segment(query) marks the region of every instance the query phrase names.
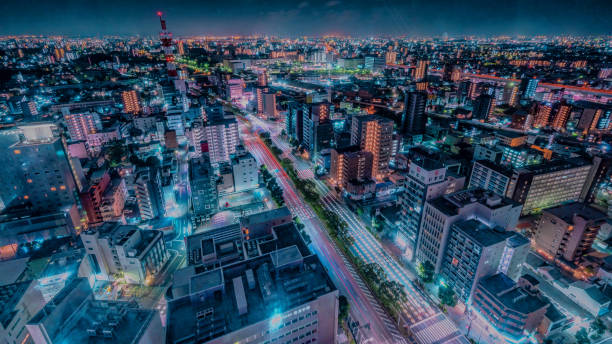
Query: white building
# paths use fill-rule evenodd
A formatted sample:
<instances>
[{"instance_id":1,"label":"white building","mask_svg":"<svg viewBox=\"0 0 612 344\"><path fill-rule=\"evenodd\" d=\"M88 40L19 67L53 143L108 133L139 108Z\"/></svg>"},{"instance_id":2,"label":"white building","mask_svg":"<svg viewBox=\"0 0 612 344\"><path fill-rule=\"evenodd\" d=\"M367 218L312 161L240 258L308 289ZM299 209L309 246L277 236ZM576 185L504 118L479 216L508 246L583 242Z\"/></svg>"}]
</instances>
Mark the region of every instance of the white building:
<instances>
[{"instance_id":1,"label":"white building","mask_svg":"<svg viewBox=\"0 0 612 344\"><path fill-rule=\"evenodd\" d=\"M134 226L121 225L117 223L105 223L98 227L81 233L81 238L97 279L106 280L116 280L121 276L127 283L138 284L148 284L153 282L156 276L160 272L170 256L165 247L162 232L151 230L143 231Z\"/></svg>"},{"instance_id":2,"label":"white building","mask_svg":"<svg viewBox=\"0 0 612 344\"><path fill-rule=\"evenodd\" d=\"M257 163L254 157L249 152L242 155L236 156L232 159L232 167L234 182L234 187L236 192L240 192L242 191L256 188L259 184L259 176Z\"/></svg>"},{"instance_id":3,"label":"white building","mask_svg":"<svg viewBox=\"0 0 612 344\"><path fill-rule=\"evenodd\" d=\"M235 118L219 118L212 121L205 127L205 135L208 146L211 164L217 164L221 162L229 162L232 154L236 153L236 147L239 143L238 126L237 122Z\"/></svg>"}]
</instances>

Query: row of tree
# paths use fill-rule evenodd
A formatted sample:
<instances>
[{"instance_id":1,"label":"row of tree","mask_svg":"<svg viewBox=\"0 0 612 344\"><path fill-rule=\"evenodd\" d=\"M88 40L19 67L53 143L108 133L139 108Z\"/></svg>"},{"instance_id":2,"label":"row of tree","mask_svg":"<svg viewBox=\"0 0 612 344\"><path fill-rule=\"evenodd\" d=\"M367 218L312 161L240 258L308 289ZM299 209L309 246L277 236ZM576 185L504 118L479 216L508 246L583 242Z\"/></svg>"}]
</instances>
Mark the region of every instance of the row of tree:
<instances>
[{"instance_id":1,"label":"row of tree","mask_svg":"<svg viewBox=\"0 0 612 344\"><path fill-rule=\"evenodd\" d=\"M276 179L268 170L264 165L260 165L260 172L262 176L263 181L269 191L271 196L278 205L281 206L285 204L283 196L283 192Z\"/></svg>"}]
</instances>

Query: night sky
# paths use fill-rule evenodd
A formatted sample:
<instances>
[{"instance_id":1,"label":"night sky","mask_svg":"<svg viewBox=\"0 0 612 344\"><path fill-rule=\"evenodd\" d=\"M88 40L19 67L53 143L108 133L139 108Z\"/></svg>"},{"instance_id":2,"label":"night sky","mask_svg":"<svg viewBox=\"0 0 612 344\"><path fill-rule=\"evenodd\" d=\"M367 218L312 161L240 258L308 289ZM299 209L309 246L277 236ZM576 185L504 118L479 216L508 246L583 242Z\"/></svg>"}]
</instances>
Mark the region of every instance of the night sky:
<instances>
[{"instance_id":1,"label":"night sky","mask_svg":"<svg viewBox=\"0 0 612 344\"><path fill-rule=\"evenodd\" d=\"M176 35L269 34L287 36L337 34L360 36L389 34L414 36L429 35L441 35L446 32L451 36L470 35L484 36L502 34L612 34L612 0L587 0L577 1L555 0L521 0L517 1L491 0L486 1L476 0L440 1L430 0L368 0L325 0L271 1L259 0L177 1L95 0L90 1L68 0L0 0L0 35L13 34L53 34L86 35L129 34L156 35L160 27L154 13L159 10L164 11L170 30Z\"/></svg>"}]
</instances>

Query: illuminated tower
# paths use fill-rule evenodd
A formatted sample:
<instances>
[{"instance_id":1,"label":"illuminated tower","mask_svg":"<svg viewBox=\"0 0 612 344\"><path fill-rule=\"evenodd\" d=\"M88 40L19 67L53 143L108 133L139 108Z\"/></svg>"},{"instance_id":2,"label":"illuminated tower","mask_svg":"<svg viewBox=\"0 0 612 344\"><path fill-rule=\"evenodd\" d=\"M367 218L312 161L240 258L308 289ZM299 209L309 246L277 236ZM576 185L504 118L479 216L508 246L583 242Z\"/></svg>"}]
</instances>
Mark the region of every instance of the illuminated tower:
<instances>
[{"instance_id":1,"label":"illuminated tower","mask_svg":"<svg viewBox=\"0 0 612 344\"><path fill-rule=\"evenodd\" d=\"M162 16L162 12L158 12L157 15L159 16L161 27L160 35L160 39L166 60L168 76L170 78L176 78L177 74L176 67L174 63L173 46L172 33L167 30L166 26L166 22Z\"/></svg>"}]
</instances>

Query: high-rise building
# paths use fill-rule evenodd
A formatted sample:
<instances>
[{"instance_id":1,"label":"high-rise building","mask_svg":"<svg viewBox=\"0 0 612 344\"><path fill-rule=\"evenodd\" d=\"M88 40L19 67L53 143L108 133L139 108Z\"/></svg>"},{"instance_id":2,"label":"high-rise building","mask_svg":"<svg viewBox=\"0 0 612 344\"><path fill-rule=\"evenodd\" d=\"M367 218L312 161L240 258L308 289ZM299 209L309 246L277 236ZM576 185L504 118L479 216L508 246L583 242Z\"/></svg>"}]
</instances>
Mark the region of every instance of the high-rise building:
<instances>
[{"instance_id":1,"label":"high-rise building","mask_svg":"<svg viewBox=\"0 0 612 344\"><path fill-rule=\"evenodd\" d=\"M232 154L234 154L239 143L238 126L236 119L233 117L229 118L217 118L210 120L205 128L205 136L210 156L210 162L213 164L217 164L221 162L229 162Z\"/></svg>"},{"instance_id":2,"label":"high-rise building","mask_svg":"<svg viewBox=\"0 0 612 344\"><path fill-rule=\"evenodd\" d=\"M133 187L137 202L141 220L148 220L165 216L165 207L164 196L159 169L152 167L145 167L137 169L134 175Z\"/></svg>"},{"instance_id":3,"label":"high-rise building","mask_svg":"<svg viewBox=\"0 0 612 344\"><path fill-rule=\"evenodd\" d=\"M268 85L268 75L267 70L264 69L264 70L258 73L257 77L257 85L260 87L267 87Z\"/></svg>"},{"instance_id":4,"label":"high-rise building","mask_svg":"<svg viewBox=\"0 0 612 344\"><path fill-rule=\"evenodd\" d=\"M97 279L106 280L114 280L116 276L121 275L126 282L134 284L151 284L171 256L166 250L162 232L155 230L141 230L134 226L124 225L114 222L107 222L95 228L82 232L80 236L87 253L88 258Z\"/></svg>"},{"instance_id":5,"label":"high-rise building","mask_svg":"<svg viewBox=\"0 0 612 344\"><path fill-rule=\"evenodd\" d=\"M202 157L191 159L189 169L190 174L192 213L192 221L195 228L207 221L214 213L218 206L216 188L216 179L213 173L212 167L207 154L203 151Z\"/></svg>"},{"instance_id":6,"label":"high-rise building","mask_svg":"<svg viewBox=\"0 0 612 344\"><path fill-rule=\"evenodd\" d=\"M519 234L496 227L492 228L475 218L454 223L451 227L448 242L440 274L445 284L452 288L463 303L468 304L479 280L484 277L492 275L498 272L501 262L514 259L503 257L509 252L506 248L510 239ZM521 264L525 261L526 254L520 257L524 260L519 262L518 257L514 260L514 264ZM528 247L528 242L525 238L523 247Z\"/></svg>"},{"instance_id":7,"label":"high-rise building","mask_svg":"<svg viewBox=\"0 0 612 344\"><path fill-rule=\"evenodd\" d=\"M476 119L483 120L487 122L495 107L495 99L493 96L486 94L482 94L477 96L473 104L472 118Z\"/></svg>"},{"instance_id":8,"label":"high-rise building","mask_svg":"<svg viewBox=\"0 0 612 344\"><path fill-rule=\"evenodd\" d=\"M316 255L311 254L292 222L280 225L242 228L236 224L204 232L194 240L190 237L188 245L196 250L189 250L189 262L202 262L177 271L172 285L166 294L167 306L167 343L177 344L186 342L215 344L251 341L265 343L336 343L338 308L338 292ZM270 216L277 217L273 213L264 215L267 224L271 224ZM279 208L290 219L291 215L286 208Z\"/></svg>"},{"instance_id":9,"label":"high-rise building","mask_svg":"<svg viewBox=\"0 0 612 344\"><path fill-rule=\"evenodd\" d=\"M347 183L352 180L361 181L366 180L371 178L372 168L372 152L362 151L359 146L350 146L343 148L331 149L330 176L330 181L334 184L341 188L345 188Z\"/></svg>"},{"instance_id":10,"label":"high-rise building","mask_svg":"<svg viewBox=\"0 0 612 344\"><path fill-rule=\"evenodd\" d=\"M319 103L304 103L303 105L302 120L302 134L303 132L302 144L310 154L312 159L322 149L330 147L333 136L333 127L330 118L331 104L324 102Z\"/></svg>"},{"instance_id":11,"label":"high-rise building","mask_svg":"<svg viewBox=\"0 0 612 344\"><path fill-rule=\"evenodd\" d=\"M534 78L525 78L521 79L520 86L520 94L521 92L523 98L526 99L533 99L535 96L536 91L539 81L537 78L533 77Z\"/></svg>"},{"instance_id":12,"label":"high-rise building","mask_svg":"<svg viewBox=\"0 0 612 344\"><path fill-rule=\"evenodd\" d=\"M271 118L277 118L276 101L276 93L270 92L268 88L257 87L256 91L257 103L257 115L263 115L270 119Z\"/></svg>"},{"instance_id":13,"label":"high-rise building","mask_svg":"<svg viewBox=\"0 0 612 344\"><path fill-rule=\"evenodd\" d=\"M581 193L584 187L592 165L586 160L579 158L574 158L567 160L561 160L547 161L541 164L525 166L514 171L506 192L506 196L518 202L523 204L522 214L528 214L537 213L546 208L553 207L568 202L580 200Z\"/></svg>"},{"instance_id":14,"label":"high-rise building","mask_svg":"<svg viewBox=\"0 0 612 344\"><path fill-rule=\"evenodd\" d=\"M53 133L55 126L51 124L34 124L23 127L24 135L20 142L14 144L8 148L12 154L16 169L13 173L18 174L19 180L23 182L22 194L15 199L17 203L29 205L34 213L38 211L44 212L53 211L76 204L76 194L77 190L72 168L72 163L67 154L62 140Z\"/></svg>"},{"instance_id":15,"label":"high-rise building","mask_svg":"<svg viewBox=\"0 0 612 344\"><path fill-rule=\"evenodd\" d=\"M427 93L422 91L413 91L405 93L404 110L402 114L401 127L401 134L424 134L427 123L427 117L425 111L427 100Z\"/></svg>"},{"instance_id":16,"label":"high-rise building","mask_svg":"<svg viewBox=\"0 0 612 344\"><path fill-rule=\"evenodd\" d=\"M377 116L354 116L351 125L351 144L360 146L361 150L372 153L372 179L381 180L387 176L389 164L391 158L393 135L393 121L389 119Z\"/></svg>"},{"instance_id":17,"label":"high-rise building","mask_svg":"<svg viewBox=\"0 0 612 344\"><path fill-rule=\"evenodd\" d=\"M126 91L122 92L122 100L125 113L129 113L136 114L141 112L140 102L139 100L138 93L134 90L128 90L130 91Z\"/></svg>"},{"instance_id":18,"label":"high-rise building","mask_svg":"<svg viewBox=\"0 0 612 344\"><path fill-rule=\"evenodd\" d=\"M547 126L549 122L552 110L552 106L548 104L537 104L534 109L535 113L533 125L534 128L542 128Z\"/></svg>"},{"instance_id":19,"label":"high-rise building","mask_svg":"<svg viewBox=\"0 0 612 344\"><path fill-rule=\"evenodd\" d=\"M232 158L232 165L231 165L235 191L238 192L256 188L259 184L259 177L258 166L256 160L249 152L245 152L242 154L238 154Z\"/></svg>"},{"instance_id":20,"label":"high-rise building","mask_svg":"<svg viewBox=\"0 0 612 344\"><path fill-rule=\"evenodd\" d=\"M564 103L558 103L554 105L555 110L555 114L552 121L552 128L560 131L565 130L570 114L572 110L572 106L568 104L563 102Z\"/></svg>"},{"instance_id":21,"label":"high-rise building","mask_svg":"<svg viewBox=\"0 0 612 344\"><path fill-rule=\"evenodd\" d=\"M410 259L414 258L416 249L420 234L420 227L424 206L426 201L439 196L459 190L463 187L466 178L456 178L450 175L446 175L447 171L441 162L430 159L414 159L409 166L409 171L404 184L404 191L399 196L399 203L401 207L400 219L401 223L399 235L400 242L405 242L405 253Z\"/></svg>"},{"instance_id":22,"label":"high-rise building","mask_svg":"<svg viewBox=\"0 0 612 344\"><path fill-rule=\"evenodd\" d=\"M583 133L602 132L608 132L612 127L612 106L598 103L583 101L574 102L574 114L572 115L579 118L576 128L583 131Z\"/></svg>"},{"instance_id":23,"label":"high-rise building","mask_svg":"<svg viewBox=\"0 0 612 344\"><path fill-rule=\"evenodd\" d=\"M288 106L287 116L285 120L285 129L288 135L291 139L296 140L301 143L303 139L303 115L304 111L303 104L296 102L290 102Z\"/></svg>"},{"instance_id":24,"label":"high-rise building","mask_svg":"<svg viewBox=\"0 0 612 344\"><path fill-rule=\"evenodd\" d=\"M392 65L397 63L397 53L393 51L387 51L385 54L385 63L388 65Z\"/></svg>"},{"instance_id":25,"label":"high-rise building","mask_svg":"<svg viewBox=\"0 0 612 344\"><path fill-rule=\"evenodd\" d=\"M520 216L521 205L511 200L480 189L468 189L430 199L425 203L419 231L419 239L416 249L416 262L420 263L431 262L437 274L441 268L449 238L451 225L459 221L475 218L507 230L514 230Z\"/></svg>"},{"instance_id":26,"label":"high-rise building","mask_svg":"<svg viewBox=\"0 0 612 344\"><path fill-rule=\"evenodd\" d=\"M87 215L88 224L90 227L102 223L103 220L101 207L104 193L109 185L111 180L108 170L104 169L100 169L93 172L89 179L89 184L80 195L81 203Z\"/></svg>"},{"instance_id":27,"label":"high-rise building","mask_svg":"<svg viewBox=\"0 0 612 344\"><path fill-rule=\"evenodd\" d=\"M416 64L416 69L415 67L413 79L417 81L423 80L427 77L427 73L429 62L428 60L418 60Z\"/></svg>"},{"instance_id":28,"label":"high-rise building","mask_svg":"<svg viewBox=\"0 0 612 344\"><path fill-rule=\"evenodd\" d=\"M64 120L68 130L71 140L75 141L82 140L86 140L88 134L95 133L102 128L101 120L98 114L94 112L87 112L85 113L74 113L76 114L66 113L64 115Z\"/></svg>"},{"instance_id":29,"label":"high-rise building","mask_svg":"<svg viewBox=\"0 0 612 344\"><path fill-rule=\"evenodd\" d=\"M550 260L555 260L559 259L569 262L574 262L580 260L584 254L588 253L602 224L606 221L607 215L583 203L575 202L558 206L544 210L539 220L534 236L534 244L536 251Z\"/></svg>"},{"instance_id":30,"label":"high-rise building","mask_svg":"<svg viewBox=\"0 0 612 344\"><path fill-rule=\"evenodd\" d=\"M374 56L366 56L364 60L364 68L373 72L381 72L385 67L385 59L384 57Z\"/></svg>"}]
</instances>

